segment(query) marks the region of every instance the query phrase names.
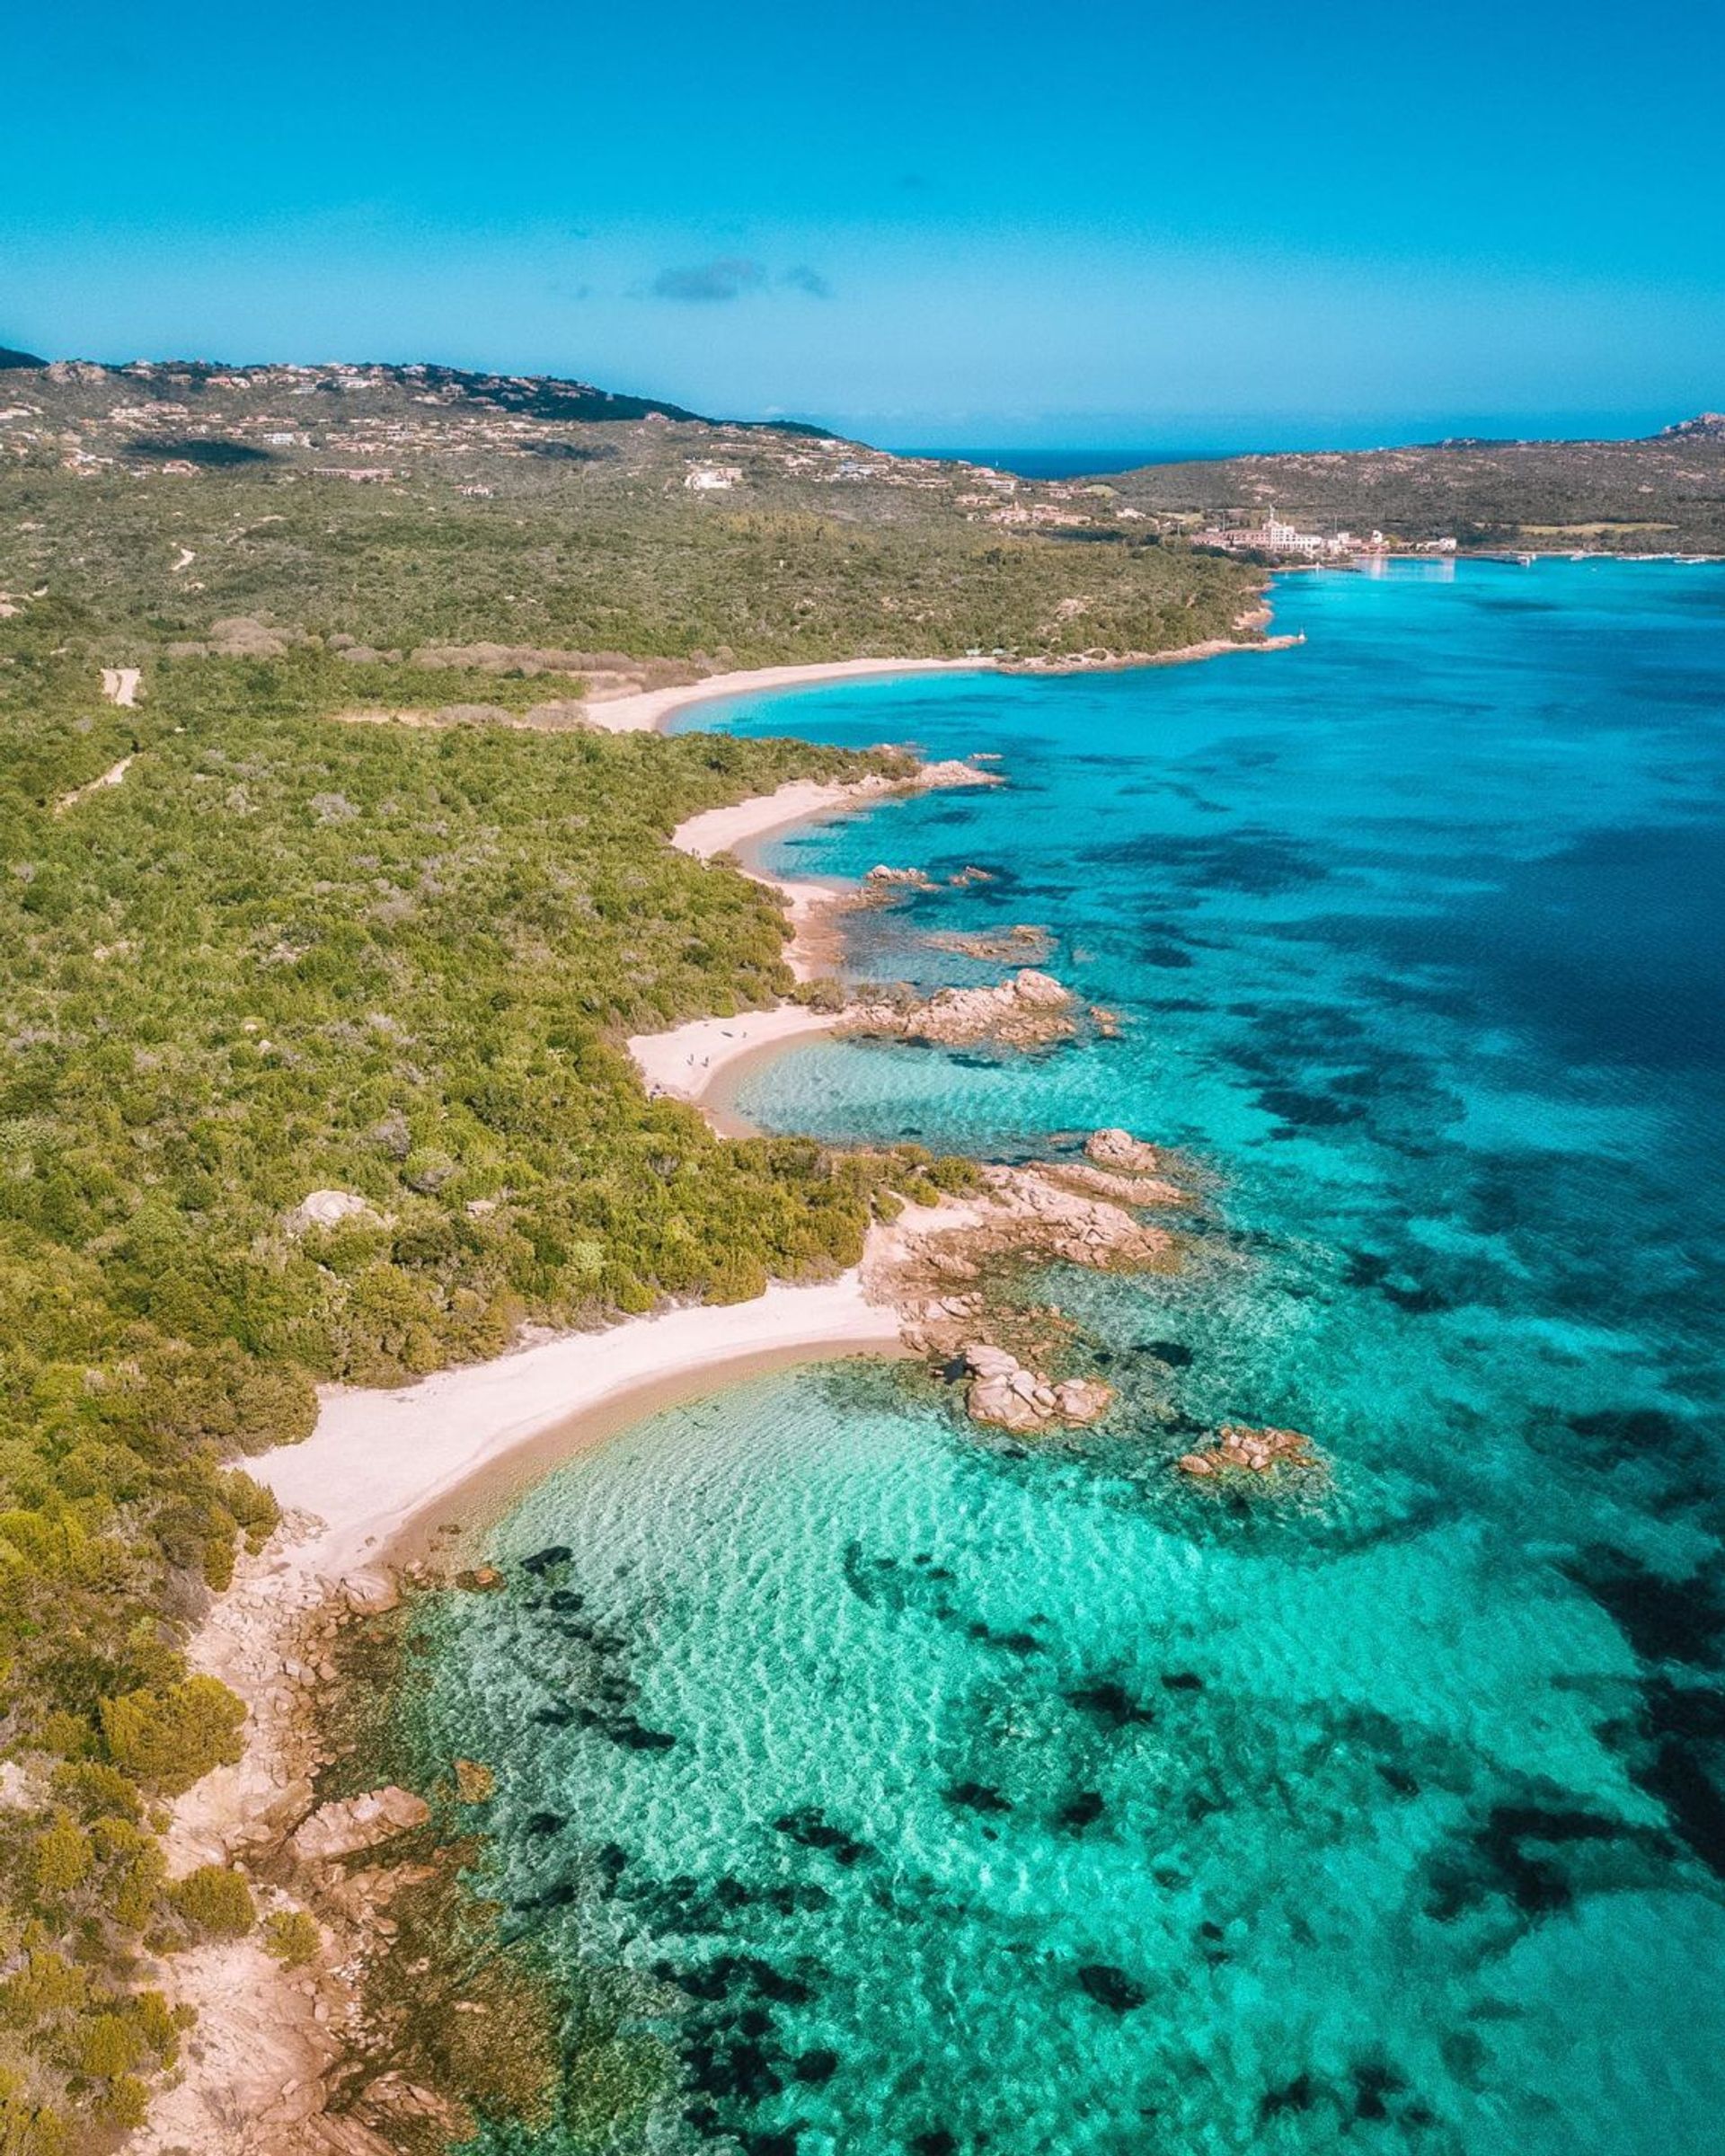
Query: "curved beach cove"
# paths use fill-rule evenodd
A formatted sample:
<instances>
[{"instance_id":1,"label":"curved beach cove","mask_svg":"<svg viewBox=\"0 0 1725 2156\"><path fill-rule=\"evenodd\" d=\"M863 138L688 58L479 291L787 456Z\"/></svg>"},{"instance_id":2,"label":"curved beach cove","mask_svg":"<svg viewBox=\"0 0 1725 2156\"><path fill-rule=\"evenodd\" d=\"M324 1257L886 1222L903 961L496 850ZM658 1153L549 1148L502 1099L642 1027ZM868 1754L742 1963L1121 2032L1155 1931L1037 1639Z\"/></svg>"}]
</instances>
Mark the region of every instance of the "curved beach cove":
<instances>
[{"instance_id":1,"label":"curved beach cove","mask_svg":"<svg viewBox=\"0 0 1725 2156\"><path fill-rule=\"evenodd\" d=\"M1000 756L1004 786L915 795L771 842L765 865L799 881L916 866L929 883L847 919L846 970L858 980L990 981L1003 970L941 940L1039 929L1039 963L1115 1020L1037 1056L818 1038L739 1067L734 1106L759 1126L1013 1159L1075 1151L1099 1124L1183 1148L1206 1187L1183 1271L1145 1278L1056 1269L1039 1288L1081 1323L1120 1405L1095 1431L1024 1442L979 1433L940 1387L885 1362L776 1373L659 1413L549 1474L483 1536L504 1589L423 1597L421 1678L402 1709L429 1773L457 1755L495 1770L479 1875L513 1931L541 1940L570 2001L571 2096L551 2124L486 2125L491 2152L743 2150L750 2156L1073 2156L1376 2150L1466 2156L1702 2156L1725 2115L1725 1458L1720 1252L1725 1230L1725 570L1554 561L1285 579L1276 623L1307 643L1258 660L1051 680L916 675L704 707L695 724ZM1329 1475L1241 1492L1181 1476L1172 1461L1230 1420L1309 1431Z\"/></svg>"}]
</instances>

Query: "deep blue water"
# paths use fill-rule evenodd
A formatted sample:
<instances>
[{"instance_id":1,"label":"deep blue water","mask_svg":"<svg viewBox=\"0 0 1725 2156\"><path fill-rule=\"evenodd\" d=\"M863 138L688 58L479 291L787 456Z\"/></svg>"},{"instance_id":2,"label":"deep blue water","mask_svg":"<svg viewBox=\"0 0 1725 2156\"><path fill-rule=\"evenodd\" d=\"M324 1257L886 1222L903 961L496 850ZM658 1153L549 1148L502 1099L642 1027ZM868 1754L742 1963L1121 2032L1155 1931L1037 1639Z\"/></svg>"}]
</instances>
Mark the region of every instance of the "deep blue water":
<instances>
[{"instance_id":1,"label":"deep blue water","mask_svg":"<svg viewBox=\"0 0 1725 2156\"><path fill-rule=\"evenodd\" d=\"M1141 2152L1433 2151L1437 2156L1703 2156L1725 2117L1725 1392L1721 1253L1725 1209L1725 573L1705 567L1564 563L1287 579L1276 610L1304 648L1174 669L1053 680L903 679L703 710L703 724L1000 755L1005 787L929 796L790 837L776 854L795 873L854 877L879 861L993 876L855 917L852 971L933 983L995 971L928 948L930 933L1035 923L1053 936L1051 968L1122 1025L1031 1060L826 1042L757 1073L743 1105L768 1127L1010 1156L1069 1145L1100 1122L1189 1148L1210 1193L1190 1268L1173 1280L1049 1276L1123 1399L1110 1427L1043 1448L983 1444L942 1402L866 1366L766 1379L659 1417L546 1480L492 1534L500 1560L566 1545L553 1570L439 1612L423 1741L498 1766L491 1878L587 2000L626 1969L636 2027L669 2048L683 2081L618 2137L495 2136L500 2149L739 2147L753 2156L1136 2156ZM1169 1471L1194 1433L1238 1417L1309 1430L1334 1466L1318 1492L1230 1502Z\"/></svg>"}]
</instances>

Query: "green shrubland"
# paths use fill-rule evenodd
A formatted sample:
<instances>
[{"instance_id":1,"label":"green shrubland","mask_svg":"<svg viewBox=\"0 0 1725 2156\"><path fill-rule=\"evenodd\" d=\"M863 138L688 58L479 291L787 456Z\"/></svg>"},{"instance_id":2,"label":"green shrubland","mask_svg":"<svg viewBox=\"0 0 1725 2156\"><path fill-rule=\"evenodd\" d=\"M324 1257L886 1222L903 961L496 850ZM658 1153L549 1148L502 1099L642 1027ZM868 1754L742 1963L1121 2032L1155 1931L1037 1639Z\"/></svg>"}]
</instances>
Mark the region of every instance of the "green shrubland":
<instances>
[{"instance_id":1,"label":"green shrubland","mask_svg":"<svg viewBox=\"0 0 1725 2156\"><path fill-rule=\"evenodd\" d=\"M123 2124L177 2039L146 1978L146 1953L250 1920L243 1880L214 1871L168 1886L150 1810L240 1750L239 1702L184 1666L180 1642L244 1539L268 1533L274 1506L233 1459L308 1432L320 1379L384 1384L501 1349L523 1320L587 1326L672 1298L731 1299L855 1259L876 1199L924 1170L908 1160L847 1158L794 1139L720 1142L687 1107L645 1098L621 1042L629 1032L761 1002L786 987L781 918L756 886L665 844L679 818L787 779L862 768L860 760L800 745L337 723L375 685L322 653L154 663L139 710L118 711L95 696L88 617L46 601L0 627L0 988L7 1056L0 1074L0 1685L12 1788L0 1831L0 2148L33 2152L78 2145L73 2122ZM352 1192L368 1209L329 1229L296 1224L300 1201L323 1188ZM125 755L125 782L57 805Z\"/></svg>"}]
</instances>

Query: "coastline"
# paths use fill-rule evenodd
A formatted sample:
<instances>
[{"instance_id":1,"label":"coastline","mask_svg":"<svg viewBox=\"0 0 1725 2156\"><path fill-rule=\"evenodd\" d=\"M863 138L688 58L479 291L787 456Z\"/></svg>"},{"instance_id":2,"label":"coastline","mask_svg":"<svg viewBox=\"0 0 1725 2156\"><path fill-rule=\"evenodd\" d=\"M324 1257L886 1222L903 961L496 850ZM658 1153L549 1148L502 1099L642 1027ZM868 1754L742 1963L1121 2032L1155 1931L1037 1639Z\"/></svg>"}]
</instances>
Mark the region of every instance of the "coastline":
<instances>
[{"instance_id":1,"label":"coastline","mask_svg":"<svg viewBox=\"0 0 1725 2156\"><path fill-rule=\"evenodd\" d=\"M862 1354L892 1357L907 1352L889 1281L911 1240L970 1217L951 1199L870 1227L861 1264L826 1282L774 1284L749 1303L656 1311L597 1330L526 1339L501 1356L436 1373L404 1389L323 1388L312 1436L243 1462L282 1507L281 1523L258 1554L240 1553L233 1579L185 1645L189 1667L221 1680L248 1709L241 1760L213 1771L172 1803L164 1841L171 1874L280 1848L312 1805L327 1640L351 1613L386 1608L396 1599L395 1571L448 1534L451 1507L494 1512L513 1489L661 1407L773 1369ZM341 2070L363 2028L353 1939L309 1972L289 1971L253 1935L196 1947L163 1964L158 1977L172 2001L198 2014L176 2079L153 2097L147 2122L128 2139L129 2156L176 2156L187 2147L222 2145L226 2156L289 2156L321 2150L328 2078ZM770 1011L702 1020L628 1044L650 1086L697 1102L720 1135L748 1135L746 1123L703 1102L721 1074L836 1020L788 1003ZM821 814L874 803L915 787L880 778L851 784L798 783L687 820L670 841L703 861ZM797 931L786 957L802 978L817 971L818 916L841 896L824 886L796 887L751 870L786 906ZM386 2143L344 2116L341 2156L391 2156ZM700 1042L700 1083L686 1088L677 1076Z\"/></svg>"},{"instance_id":2,"label":"coastline","mask_svg":"<svg viewBox=\"0 0 1725 2156\"><path fill-rule=\"evenodd\" d=\"M1305 642L1303 632L1264 638L1212 638L1161 651L1051 658L864 658L774 666L715 674L693 683L603 697L586 702L585 715L589 724L614 732L665 731L671 719L692 706L737 696L913 675L989 674L1036 678L1199 662L1236 652L1280 650ZM1250 620L1269 619L1267 607Z\"/></svg>"},{"instance_id":3,"label":"coastline","mask_svg":"<svg viewBox=\"0 0 1725 2156\"><path fill-rule=\"evenodd\" d=\"M772 793L698 814L674 829L671 845L704 862L728 852L736 856L742 872L776 896L793 930L784 958L794 976L803 984L829 973L840 952L836 918L854 895L843 886L774 877L758 865L753 850L777 832L902 797L933 785L998 783L995 774L965 765L926 766L908 782L869 778L857 782L790 782ZM731 1104L742 1074L792 1043L830 1033L844 1022L845 1012L783 1002L765 1009L693 1020L667 1031L632 1037L625 1043L650 1096L675 1098L700 1109L719 1136L741 1137L756 1134Z\"/></svg>"},{"instance_id":4,"label":"coastline","mask_svg":"<svg viewBox=\"0 0 1725 2156\"><path fill-rule=\"evenodd\" d=\"M249 1710L241 1761L208 1774L172 1805L164 1843L172 1874L243 1854L278 1855L314 1800L311 1776L320 1763L319 1688L334 1675L321 1647L348 1613L385 1608L396 1596L391 1570L459 1525L451 1507L492 1509L511 1489L659 1407L772 1368L856 1355L901 1355L908 1315L894 1299L893 1277L919 1237L978 1224L978 1207L951 1197L870 1227L861 1264L828 1281L800 1286L777 1281L748 1303L656 1311L596 1331L529 1339L492 1361L447 1369L400 1390L325 1388L313 1436L243 1462L283 1507L283 1522L257 1555L240 1554L232 1587L217 1597L185 1649L190 1667L227 1683ZM308 1972L270 1959L255 1936L195 1948L166 1962L156 1980L199 2015L176 2081L153 2099L148 2123L128 2141L134 2156L170 2156L185 2147L219 2145L232 2156L285 2156L340 2146L343 2156L386 2156L387 2145L353 2118L323 2120L327 2077L341 2068L360 2028L357 1980L365 1940L349 1928ZM790 1041L831 1030L842 1017L785 1003L769 1011L699 1020L627 1044L649 1086L695 1104L722 1135L748 1130L714 1091ZM934 784L989 783L994 774L965 766L931 766L907 782L881 778L825 786L805 782L686 820L669 842L703 861L758 843L774 832ZM618 730L646 730L688 704L748 691L873 675L993 667L991 662L864 662L734 675L625 700ZM829 885L789 882L750 866L744 870L781 897L794 931L786 960L803 980L826 968L821 923L846 896ZM1297 640L1218 642L1121 663L1170 664Z\"/></svg>"},{"instance_id":5,"label":"coastline","mask_svg":"<svg viewBox=\"0 0 1725 2156\"><path fill-rule=\"evenodd\" d=\"M668 1032L632 1038L627 1045L650 1094L676 1099L700 1109L717 1135L726 1138L756 1135L756 1129L730 1105L736 1083L743 1071L777 1054L792 1042L818 1038L836 1029L843 1014L819 1012L786 1003L765 1011L739 1013L735 1019L697 1019Z\"/></svg>"},{"instance_id":6,"label":"coastline","mask_svg":"<svg viewBox=\"0 0 1725 2156\"><path fill-rule=\"evenodd\" d=\"M342 1622L395 1603L395 1572L463 1525L493 1515L529 1480L660 1408L767 1371L860 1355L893 1357L907 1352L889 1280L910 1238L969 1219L964 1206L949 1200L870 1228L862 1262L829 1280L803 1286L777 1282L746 1304L686 1306L530 1341L491 1361L449 1369L398 1390L326 1387L312 1436L247 1460L247 1471L276 1494L283 1516L261 1551L239 1555L233 1580L185 1646L190 1670L223 1682L248 1709L239 1762L212 1771L172 1804L164 1844L172 1877L207 1864L249 1860L261 1908L305 1906L306 1890L280 1886L292 1833L316 1804L313 1777L331 1755L322 1749L323 1690L336 1675L328 1653ZM393 2146L351 2116L324 2117L331 2083L365 2047L363 1968L372 1940L341 1899L339 1881L322 1877L309 1896L321 1919L322 1948L312 1968L292 1970L268 1954L259 1934L203 1942L159 1964L154 1981L197 2017L174 2079L154 2095L147 2121L127 2140L130 2156L182 2156L187 2149L217 2149L231 2156L393 2156Z\"/></svg>"},{"instance_id":7,"label":"coastline","mask_svg":"<svg viewBox=\"0 0 1725 2156\"><path fill-rule=\"evenodd\" d=\"M586 707L590 721L605 729L616 732L663 731L669 718L692 705L742 694L904 675L999 670L996 660L981 657L957 658L867 658L774 666L715 674L695 683L629 693L592 702Z\"/></svg>"},{"instance_id":8,"label":"coastline","mask_svg":"<svg viewBox=\"0 0 1725 2156\"><path fill-rule=\"evenodd\" d=\"M889 1231L876 1231L863 1262L830 1280L804 1286L776 1282L746 1304L688 1306L648 1313L595 1330L542 1337L491 1361L443 1370L401 1390L328 1387L312 1436L254 1457L247 1471L270 1489L285 1510L319 1515L322 1528L294 1552L295 1568L315 1575L332 1592L367 1586L400 1533L485 1471L554 1428L576 1435L583 1418L642 1389L767 1353L817 1357L896 1345L899 1320L894 1308L870 1301L867 1281L888 1255Z\"/></svg>"},{"instance_id":9,"label":"coastline","mask_svg":"<svg viewBox=\"0 0 1725 2156\"><path fill-rule=\"evenodd\" d=\"M792 931L784 958L795 979L806 983L830 970L838 955L838 938L829 918L849 896L841 885L778 878L759 868L756 850L769 836L942 784L996 782L990 775L970 767L925 766L907 779L866 778L858 782L790 781L773 793L700 813L677 826L669 837L672 847L706 863L724 853L735 855L743 874L776 895Z\"/></svg>"}]
</instances>

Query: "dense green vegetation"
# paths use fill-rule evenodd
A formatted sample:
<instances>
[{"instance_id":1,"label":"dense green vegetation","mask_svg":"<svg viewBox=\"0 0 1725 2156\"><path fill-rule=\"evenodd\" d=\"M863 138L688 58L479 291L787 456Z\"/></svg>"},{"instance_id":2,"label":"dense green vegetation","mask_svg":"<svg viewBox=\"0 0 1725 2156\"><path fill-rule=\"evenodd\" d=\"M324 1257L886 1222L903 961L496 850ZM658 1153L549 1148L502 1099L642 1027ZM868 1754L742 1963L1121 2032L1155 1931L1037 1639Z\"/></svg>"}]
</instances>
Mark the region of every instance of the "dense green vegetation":
<instances>
[{"instance_id":1,"label":"dense green vegetation","mask_svg":"<svg viewBox=\"0 0 1725 2156\"><path fill-rule=\"evenodd\" d=\"M766 1279L854 1259L876 1193L911 1166L836 1158L799 1142L721 1143L685 1107L646 1100L618 1043L623 1033L765 998L786 986L779 915L755 885L667 847L673 823L699 808L856 761L794 744L340 725L323 714L376 686L377 675L305 649L277 659L162 662L137 712L102 704L85 651L93 624L48 599L0 627L0 982L7 1054L0 1087L0 1649L8 1760L0 1851L0 2149L55 2150L75 2120L120 2122L137 2114L144 2075L172 2054L175 2029L137 1978L139 1952L247 1921L242 1883L200 1875L166 1893L149 1807L238 1750L239 1708L214 1681L185 1676L179 1636L230 1569L235 1536L271 1524L268 1496L225 1461L309 1429L317 1378L385 1383L501 1348L521 1319L588 1324L668 1296L746 1297ZM293 1209L322 1187L361 1195L373 1210L329 1230L296 1231ZM124 783L57 803L134 750Z\"/></svg>"}]
</instances>

